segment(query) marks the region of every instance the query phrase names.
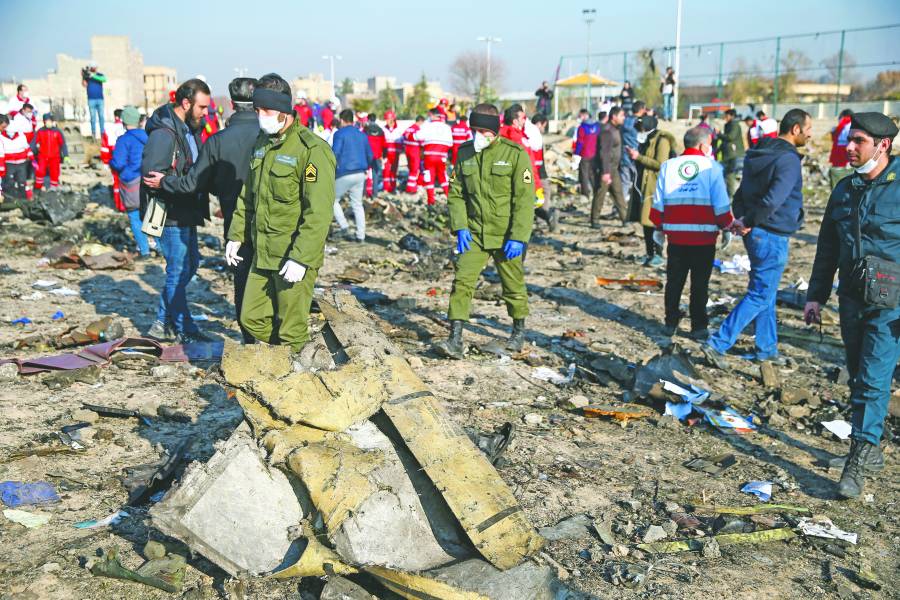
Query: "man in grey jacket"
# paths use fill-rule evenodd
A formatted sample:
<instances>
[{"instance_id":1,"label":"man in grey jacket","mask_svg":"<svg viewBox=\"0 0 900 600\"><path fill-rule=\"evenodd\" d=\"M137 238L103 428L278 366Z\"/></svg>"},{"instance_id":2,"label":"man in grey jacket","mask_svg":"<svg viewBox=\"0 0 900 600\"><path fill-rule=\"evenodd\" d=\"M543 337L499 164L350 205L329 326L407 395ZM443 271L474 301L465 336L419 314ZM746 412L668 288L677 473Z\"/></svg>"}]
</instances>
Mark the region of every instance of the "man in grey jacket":
<instances>
[{"instance_id":1,"label":"man in grey jacket","mask_svg":"<svg viewBox=\"0 0 900 600\"><path fill-rule=\"evenodd\" d=\"M612 194L618 215L623 224L627 221L627 208L622 187L622 183L619 173L620 164L622 159L622 140L620 129L625 120L625 112L621 107L615 106L610 109L608 122L602 126L599 138L596 158L600 175L600 186L594 194L591 217L592 228L599 228L599 221L604 203L608 192Z\"/></svg>"}]
</instances>

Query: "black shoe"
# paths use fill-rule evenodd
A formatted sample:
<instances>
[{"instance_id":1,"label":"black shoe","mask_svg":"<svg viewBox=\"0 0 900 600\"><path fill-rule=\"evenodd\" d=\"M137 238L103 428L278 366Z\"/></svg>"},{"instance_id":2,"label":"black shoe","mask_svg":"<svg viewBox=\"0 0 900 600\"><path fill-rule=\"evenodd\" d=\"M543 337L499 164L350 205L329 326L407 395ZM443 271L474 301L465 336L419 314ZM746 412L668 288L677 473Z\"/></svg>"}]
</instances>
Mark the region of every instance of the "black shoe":
<instances>
[{"instance_id":1,"label":"black shoe","mask_svg":"<svg viewBox=\"0 0 900 600\"><path fill-rule=\"evenodd\" d=\"M178 342L182 344L201 343L214 341L213 338L203 334L200 330L189 333L182 333L178 335Z\"/></svg>"},{"instance_id":2,"label":"black shoe","mask_svg":"<svg viewBox=\"0 0 900 600\"><path fill-rule=\"evenodd\" d=\"M673 337L677 332L678 328L678 324L667 324L663 326L663 335L666 337Z\"/></svg>"},{"instance_id":3,"label":"black shoe","mask_svg":"<svg viewBox=\"0 0 900 600\"><path fill-rule=\"evenodd\" d=\"M559 224L559 211L555 208L551 208L549 212L550 217L549 222L549 231L552 233L557 231Z\"/></svg>"},{"instance_id":4,"label":"black shoe","mask_svg":"<svg viewBox=\"0 0 900 600\"><path fill-rule=\"evenodd\" d=\"M596 222L592 222L590 225L590 228L595 230L599 230L602 229L602 225L601 224Z\"/></svg>"},{"instance_id":5,"label":"black shoe","mask_svg":"<svg viewBox=\"0 0 900 600\"><path fill-rule=\"evenodd\" d=\"M697 330L693 330L688 334L688 338L699 341L704 341L708 340L709 336L709 330L706 328Z\"/></svg>"},{"instance_id":6,"label":"black shoe","mask_svg":"<svg viewBox=\"0 0 900 600\"><path fill-rule=\"evenodd\" d=\"M176 335L172 328L160 321L155 321L147 332L146 337L159 341L172 341L175 339Z\"/></svg>"},{"instance_id":7,"label":"black shoe","mask_svg":"<svg viewBox=\"0 0 900 600\"><path fill-rule=\"evenodd\" d=\"M513 353L521 353L524 348L526 331L525 326L525 319L514 319L513 324L513 329L509 339L506 345L506 349Z\"/></svg>"},{"instance_id":8,"label":"black shoe","mask_svg":"<svg viewBox=\"0 0 900 600\"><path fill-rule=\"evenodd\" d=\"M462 340L463 326L463 321L454 319L451 323L451 333L448 339L440 341L434 344L433 348L437 354L446 358L450 358L459 360L464 358L464 353L465 347Z\"/></svg>"},{"instance_id":9,"label":"black shoe","mask_svg":"<svg viewBox=\"0 0 900 600\"><path fill-rule=\"evenodd\" d=\"M851 446L838 486L837 492L840 497L847 499L859 498L864 488L865 474L879 471L884 468L884 458L879 446L862 440L852 439Z\"/></svg>"}]
</instances>

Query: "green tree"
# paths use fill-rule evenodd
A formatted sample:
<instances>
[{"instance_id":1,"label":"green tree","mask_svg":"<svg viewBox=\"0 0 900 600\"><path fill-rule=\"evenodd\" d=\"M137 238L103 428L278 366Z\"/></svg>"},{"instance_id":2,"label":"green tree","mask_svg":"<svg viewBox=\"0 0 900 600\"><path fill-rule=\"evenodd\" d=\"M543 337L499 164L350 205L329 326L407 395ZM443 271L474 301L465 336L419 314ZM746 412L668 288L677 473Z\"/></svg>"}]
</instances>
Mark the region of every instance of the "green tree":
<instances>
[{"instance_id":1,"label":"green tree","mask_svg":"<svg viewBox=\"0 0 900 600\"><path fill-rule=\"evenodd\" d=\"M771 92L771 80L760 77L758 65L749 66L743 58L738 58L733 64L728 83L725 87L725 96L736 104L749 103L762 103Z\"/></svg>"},{"instance_id":2,"label":"green tree","mask_svg":"<svg viewBox=\"0 0 900 600\"><path fill-rule=\"evenodd\" d=\"M428 111L431 100L428 90L428 84L424 72L419 81L416 83L410 96L406 101L404 109L405 116L412 118L418 115L423 115Z\"/></svg>"},{"instance_id":3,"label":"green tree","mask_svg":"<svg viewBox=\"0 0 900 600\"><path fill-rule=\"evenodd\" d=\"M339 89L339 94L343 95L352 94L353 92L353 81L348 77L341 82Z\"/></svg>"},{"instance_id":4,"label":"green tree","mask_svg":"<svg viewBox=\"0 0 900 600\"><path fill-rule=\"evenodd\" d=\"M402 104L396 90L389 88L387 88L380 91L375 101L375 109L381 116L388 110L392 110L395 112L402 112Z\"/></svg>"},{"instance_id":5,"label":"green tree","mask_svg":"<svg viewBox=\"0 0 900 600\"><path fill-rule=\"evenodd\" d=\"M812 61L802 50L790 49L782 56L781 60L779 80L779 88L780 100L788 100L794 98L794 84L798 82L804 75L808 77Z\"/></svg>"},{"instance_id":6,"label":"green tree","mask_svg":"<svg viewBox=\"0 0 900 600\"><path fill-rule=\"evenodd\" d=\"M644 101L648 107L653 107L660 106L662 102L662 97L660 89L660 74L657 69L652 49L642 49L637 54L635 66L639 76L633 86L635 90L635 98Z\"/></svg>"},{"instance_id":7,"label":"green tree","mask_svg":"<svg viewBox=\"0 0 900 600\"><path fill-rule=\"evenodd\" d=\"M354 112L360 112L371 113L375 104L375 100L370 98L358 98L351 99L351 106Z\"/></svg>"}]
</instances>

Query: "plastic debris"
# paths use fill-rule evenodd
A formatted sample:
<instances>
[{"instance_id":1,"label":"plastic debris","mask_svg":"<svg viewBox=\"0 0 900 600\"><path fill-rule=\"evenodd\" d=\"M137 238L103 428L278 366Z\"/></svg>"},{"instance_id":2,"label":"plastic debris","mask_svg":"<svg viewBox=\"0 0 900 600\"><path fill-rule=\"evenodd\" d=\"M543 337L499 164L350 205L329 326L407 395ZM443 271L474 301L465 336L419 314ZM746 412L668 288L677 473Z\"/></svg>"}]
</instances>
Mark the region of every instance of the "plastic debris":
<instances>
[{"instance_id":1,"label":"plastic debris","mask_svg":"<svg viewBox=\"0 0 900 600\"><path fill-rule=\"evenodd\" d=\"M5 481L0 484L0 500L7 506L14 508L19 506L54 503L61 501L53 485L46 482L27 483L15 481Z\"/></svg>"},{"instance_id":2,"label":"plastic debris","mask_svg":"<svg viewBox=\"0 0 900 600\"><path fill-rule=\"evenodd\" d=\"M63 312L61 311L56 311L51 317L51 319L55 321L58 320L63 319L65 316Z\"/></svg>"},{"instance_id":3,"label":"plastic debris","mask_svg":"<svg viewBox=\"0 0 900 600\"><path fill-rule=\"evenodd\" d=\"M102 559L91 566L90 570L93 575L132 581L153 587L171 593L176 593L181 591L185 567L185 561L179 557L172 557L148 561L137 570L133 571L122 566L115 550L110 550Z\"/></svg>"},{"instance_id":4,"label":"plastic debris","mask_svg":"<svg viewBox=\"0 0 900 600\"><path fill-rule=\"evenodd\" d=\"M762 502L766 502L771 499L773 483L768 481L750 481L741 488L741 492L756 495Z\"/></svg>"},{"instance_id":5,"label":"plastic debris","mask_svg":"<svg viewBox=\"0 0 900 600\"><path fill-rule=\"evenodd\" d=\"M597 276L596 279L596 284L601 286L614 285L632 286L638 288L662 288L663 284L660 280L652 279L642 279L624 278L612 279Z\"/></svg>"},{"instance_id":6,"label":"plastic debris","mask_svg":"<svg viewBox=\"0 0 900 600\"><path fill-rule=\"evenodd\" d=\"M50 280L39 279L32 283L32 288L45 291L49 291L55 288L59 287L59 282L55 280L49 279Z\"/></svg>"},{"instance_id":7,"label":"plastic debris","mask_svg":"<svg viewBox=\"0 0 900 600\"><path fill-rule=\"evenodd\" d=\"M749 533L736 533L716 535L710 538L703 538L691 539L668 542L660 542L637 544L636 548L648 552L659 554L675 553L689 551L702 551L705 539L715 539L719 546L742 544L752 544L784 540L796 537L797 533L791 528L781 528L757 531Z\"/></svg>"},{"instance_id":8,"label":"plastic debris","mask_svg":"<svg viewBox=\"0 0 900 600\"><path fill-rule=\"evenodd\" d=\"M9 520L24 526L29 529L39 527L47 523L52 518L48 515L42 515L14 509L5 509L3 512L4 517Z\"/></svg>"},{"instance_id":9,"label":"plastic debris","mask_svg":"<svg viewBox=\"0 0 900 600\"><path fill-rule=\"evenodd\" d=\"M10 324L15 325L27 325L32 323L32 321L27 317L23 317L10 321Z\"/></svg>"},{"instance_id":10,"label":"plastic debris","mask_svg":"<svg viewBox=\"0 0 900 600\"><path fill-rule=\"evenodd\" d=\"M682 464L689 469L706 473L714 477L718 477L737 462L736 458L734 454L724 454L712 457L697 457Z\"/></svg>"},{"instance_id":11,"label":"plastic debris","mask_svg":"<svg viewBox=\"0 0 900 600\"><path fill-rule=\"evenodd\" d=\"M832 433L840 439L845 440L849 439L852 429L851 424L843 420L836 420L834 421L822 422L823 427Z\"/></svg>"},{"instance_id":12,"label":"plastic debris","mask_svg":"<svg viewBox=\"0 0 900 600\"><path fill-rule=\"evenodd\" d=\"M682 402L675 402L667 401L664 414L669 416L673 416L683 421L693 410L694 403L699 404L709 398L711 393L690 383L688 389L680 385L661 378L659 382L663 385L663 390L676 394L682 398Z\"/></svg>"},{"instance_id":13,"label":"plastic debris","mask_svg":"<svg viewBox=\"0 0 900 600\"><path fill-rule=\"evenodd\" d=\"M65 287L60 287L49 290L49 293L53 295L64 297L72 297L80 295L78 291Z\"/></svg>"},{"instance_id":14,"label":"plastic debris","mask_svg":"<svg viewBox=\"0 0 900 600\"><path fill-rule=\"evenodd\" d=\"M752 417L744 417L728 406L721 410L711 410L694 407L703 412L707 421L724 433L732 433L743 434L752 432L757 430L757 426L753 424Z\"/></svg>"},{"instance_id":15,"label":"plastic debris","mask_svg":"<svg viewBox=\"0 0 900 600\"><path fill-rule=\"evenodd\" d=\"M814 537L843 540L852 544L857 544L858 534L844 531L834 525L832 521L826 517L818 517L814 518L801 518L797 527L799 531L805 535Z\"/></svg>"},{"instance_id":16,"label":"plastic debris","mask_svg":"<svg viewBox=\"0 0 900 600\"><path fill-rule=\"evenodd\" d=\"M566 375L564 376L560 374L555 370L547 367L538 367L533 370L531 374L532 378L552 383L559 386L568 384L573 381L576 367L574 363L571 363L568 367Z\"/></svg>"},{"instance_id":17,"label":"plastic debris","mask_svg":"<svg viewBox=\"0 0 900 600\"><path fill-rule=\"evenodd\" d=\"M733 274L748 274L751 268L750 260L748 255L734 255L731 261L723 261L717 258L714 262L714 266L718 268L722 273Z\"/></svg>"},{"instance_id":18,"label":"plastic debris","mask_svg":"<svg viewBox=\"0 0 900 600\"><path fill-rule=\"evenodd\" d=\"M720 514L743 515L755 515L773 513L782 513L811 514L811 510L805 507L792 505L774 504L761 504L752 506L736 507L732 507L717 505L711 505L695 504L690 506L693 512L699 514Z\"/></svg>"},{"instance_id":19,"label":"plastic debris","mask_svg":"<svg viewBox=\"0 0 900 600\"><path fill-rule=\"evenodd\" d=\"M109 526L116 524L124 518L129 516L129 513L123 510L118 511L98 520L90 520L79 522L74 524L74 527L80 529L91 529Z\"/></svg>"},{"instance_id":20,"label":"plastic debris","mask_svg":"<svg viewBox=\"0 0 900 600\"><path fill-rule=\"evenodd\" d=\"M595 405L590 405L583 408L584 417L609 417L626 425L629 420L649 417L658 414L649 407L634 405L627 407L618 407Z\"/></svg>"}]
</instances>

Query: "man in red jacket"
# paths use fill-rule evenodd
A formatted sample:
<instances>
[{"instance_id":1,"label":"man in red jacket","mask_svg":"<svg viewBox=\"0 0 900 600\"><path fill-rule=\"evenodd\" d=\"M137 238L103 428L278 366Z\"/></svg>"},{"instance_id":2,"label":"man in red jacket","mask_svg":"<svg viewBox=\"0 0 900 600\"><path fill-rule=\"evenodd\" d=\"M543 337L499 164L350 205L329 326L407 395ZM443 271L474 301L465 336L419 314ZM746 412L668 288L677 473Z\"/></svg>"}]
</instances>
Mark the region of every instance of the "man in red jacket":
<instances>
[{"instance_id":1,"label":"man in red jacket","mask_svg":"<svg viewBox=\"0 0 900 600\"><path fill-rule=\"evenodd\" d=\"M417 137L418 132L425 118L421 116L417 116L413 125L406 129L403 134L404 149L409 171L405 193L412 194L417 194L421 176L421 144Z\"/></svg>"},{"instance_id":2,"label":"man in red jacket","mask_svg":"<svg viewBox=\"0 0 900 600\"><path fill-rule=\"evenodd\" d=\"M306 98L298 95L297 103L294 107L298 119L303 126L308 127L312 118L313 113Z\"/></svg>"},{"instance_id":3,"label":"man in red jacket","mask_svg":"<svg viewBox=\"0 0 900 600\"><path fill-rule=\"evenodd\" d=\"M63 160L68 160L67 148L63 134L56 126L52 114L48 113L43 116L44 127L38 130L31 143L32 152L36 157L37 163L34 188L39 191L43 188L45 176L49 174L51 188L58 188L60 181L60 165Z\"/></svg>"},{"instance_id":4,"label":"man in red jacket","mask_svg":"<svg viewBox=\"0 0 900 600\"><path fill-rule=\"evenodd\" d=\"M847 146L849 142L849 135L853 111L849 109L844 109L839 115L839 121L836 127L831 131L832 141L832 146L830 154L830 161L831 167L829 173L829 177L832 190L841 179L853 173L853 169L848 167L849 160L847 153Z\"/></svg>"},{"instance_id":5,"label":"man in red jacket","mask_svg":"<svg viewBox=\"0 0 900 600\"><path fill-rule=\"evenodd\" d=\"M457 117L457 121L451 128L453 138L452 157L451 164L455 165L456 164L459 147L464 143L472 139L473 139L473 134L467 122L467 117L461 114Z\"/></svg>"},{"instance_id":6,"label":"man in red jacket","mask_svg":"<svg viewBox=\"0 0 900 600\"><path fill-rule=\"evenodd\" d=\"M323 128L327 130L332 128L332 126L334 119L334 111L332 102L329 99L325 104L320 113Z\"/></svg>"},{"instance_id":7,"label":"man in red jacket","mask_svg":"<svg viewBox=\"0 0 900 600\"><path fill-rule=\"evenodd\" d=\"M385 138L385 153L383 185L386 192L391 193L395 192L397 185L397 172L399 164L399 157L401 149L403 145L403 131L398 126L395 112L391 110L387 110L384 115L386 123L383 129Z\"/></svg>"}]
</instances>

